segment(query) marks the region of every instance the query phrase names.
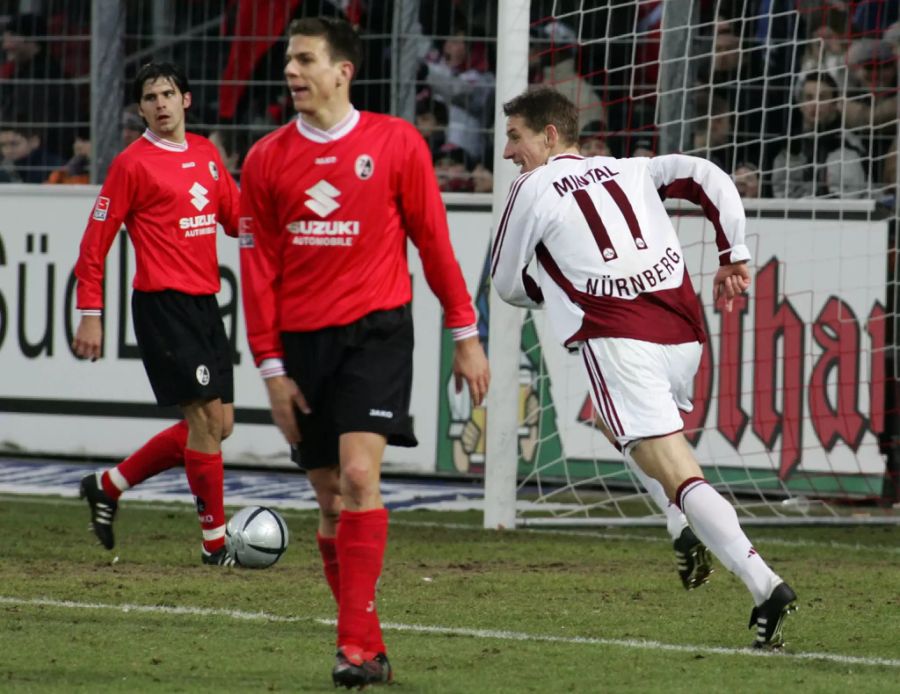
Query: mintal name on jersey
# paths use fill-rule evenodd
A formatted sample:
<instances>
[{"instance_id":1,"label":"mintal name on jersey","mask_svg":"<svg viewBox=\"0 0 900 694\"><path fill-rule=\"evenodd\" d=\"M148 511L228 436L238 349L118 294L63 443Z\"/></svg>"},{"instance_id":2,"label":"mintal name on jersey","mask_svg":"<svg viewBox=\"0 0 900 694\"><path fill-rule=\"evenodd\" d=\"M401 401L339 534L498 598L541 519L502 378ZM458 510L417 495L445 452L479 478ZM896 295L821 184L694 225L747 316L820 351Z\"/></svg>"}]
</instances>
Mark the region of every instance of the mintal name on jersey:
<instances>
[{"instance_id":1,"label":"mintal name on jersey","mask_svg":"<svg viewBox=\"0 0 900 694\"><path fill-rule=\"evenodd\" d=\"M580 175L566 175L552 182L557 193L561 197L575 190L583 188L594 183L599 183L609 179L620 174L612 170L607 166L589 169Z\"/></svg>"}]
</instances>

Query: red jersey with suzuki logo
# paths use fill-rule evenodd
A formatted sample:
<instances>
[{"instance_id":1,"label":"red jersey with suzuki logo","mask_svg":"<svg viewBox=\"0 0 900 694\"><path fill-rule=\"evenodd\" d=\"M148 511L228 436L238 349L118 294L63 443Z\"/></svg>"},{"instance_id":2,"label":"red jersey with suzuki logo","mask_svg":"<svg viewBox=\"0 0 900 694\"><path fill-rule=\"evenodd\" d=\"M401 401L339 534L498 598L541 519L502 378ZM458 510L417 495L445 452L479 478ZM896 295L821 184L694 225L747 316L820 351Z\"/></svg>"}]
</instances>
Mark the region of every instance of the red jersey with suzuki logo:
<instances>
[{"instance_id":1,"label":"red jersey with suzuki logo","mask_svg":"<svg viewBox=\"0 0 900 694\"><path fill-rule=\"evenodd\" d=\"M450 243L446 214L427 145L413 126L399 118L354 110L329 132L312 128L299 118L264 138L251 149L242 168L242 195L240 229L242 287L249 340L257 365L265 358L281 356L280 331L311 331L350 323L374 311L395 308L411 301L411 285L407 260L407 237L417 246L427 282L444 307L446 327L457 328L475 324L475 316L467 288Z\"/></svg>"},{"instance_id":2,"label":"red jersey with suzuki logo","mask_svg":"<svg viewBox=\"0 0 900 694\"><path fill-rule=\"evenodd\" d=\"M79 310L99 309L103 307L102 287L106 255L123 222L134 247L137 265L133 283L135 289L147 292L175 290L192 295L209 295L217 293L220 287L216 242L217 224L221 224L227 233L236 237L239 208L239 192L233 179L225 168L216 147L204 137L188 133L183 144L161 139L148 130L114 159L91 214L82 241L75 273L78 280L77 303Z\"/></svg>"}]
</instances>

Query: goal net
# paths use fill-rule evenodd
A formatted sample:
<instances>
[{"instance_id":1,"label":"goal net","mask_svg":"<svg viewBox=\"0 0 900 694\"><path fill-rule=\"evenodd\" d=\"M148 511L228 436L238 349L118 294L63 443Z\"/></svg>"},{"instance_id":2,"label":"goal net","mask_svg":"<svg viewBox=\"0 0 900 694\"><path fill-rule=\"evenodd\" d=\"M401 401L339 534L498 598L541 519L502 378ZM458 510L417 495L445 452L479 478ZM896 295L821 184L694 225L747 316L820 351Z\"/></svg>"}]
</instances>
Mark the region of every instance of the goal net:
<instances>
[{"instance_id":1,"label":"goal net","mask_svg":"<svg viewBox=\"0 0 900 694\"><path fill-rule=\"evenodd\" d=\"M897 522L884 508L897 503L898 471L895 445L893 248L897 213L898 56L900 52L900 28L895 1L846 3L721 1L705 3L635 1L602 3L533 0L530 7L528 82L554 85L579 105L582 151L623 157L683 152L709 159L733 175L746 205L748 242L754 259L754 284L729 315L713 308L711 283L718 263L713 231L695 207L667 202L702 304L709 338L693 388L694 411L684 414L685 431L708 480L734 504L744 523ZM518 381L515 476L515 524L664 524L664 517L597 428L582 363L556 343L541 312L528 312L523 319ZM504 497L487 491L488 504L505 504ZM505 59L500 41L498 70Z\"/></svg>"}]
</instances>

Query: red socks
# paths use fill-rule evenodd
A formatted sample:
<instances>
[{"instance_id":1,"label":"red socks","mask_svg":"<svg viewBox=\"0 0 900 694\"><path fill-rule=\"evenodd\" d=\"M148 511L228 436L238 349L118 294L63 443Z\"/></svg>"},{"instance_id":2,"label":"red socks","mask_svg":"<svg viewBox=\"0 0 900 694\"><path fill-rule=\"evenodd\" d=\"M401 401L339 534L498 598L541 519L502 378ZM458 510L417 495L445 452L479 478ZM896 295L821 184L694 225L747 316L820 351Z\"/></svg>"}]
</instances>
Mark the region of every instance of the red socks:
<instances>
[{"instance_id":1,"label":"red socks","mask_svg":"<svg viewBox=\"0 0 900 694\"><path fill-rule=\"evenodd\" d=\"M196 500L198 517L203 533L203 546L206 551L212 553L224 546L225 540L225 518L223 492L224 474L222 456L221 452L210 454L185 448L184 455L185 469L190 489Z\"/></svg>"},{"instance_id":2,"label":"red socks","mask_svg":"<svg viewBox=\"0 0 900 694\"><path fill-rule=\"evenodd\" d=\"M340 603L340 572L335 538L325 537L317 533L317 542L323 562L323 571L337 605ZM373 610L370 614L370 621L365 650L365 659L369 659L377 654L386 652L378 617L377 610Z\"/></svg>"},{"instance_id":3,"label":"red socks","mask_svg":"<svg viewBox=\"0 0 900 694\"><path fill-rule=\"evenodd\" d=\"M122 492L131 487L170 468L183 464L188 431L187 423L183 420L162 431L148 441L138 450L115 467L104 472L101 477L102 490L113 500L118 500Z\"/></svg>"},{"instance_id":4,"label":"red socks","mask_svg":"<svg viewBox=\"0 0 900 694\"><path fill-rule=\"evenodd\" d=\"M355 512L345 510L341 512L336 541L337 556L340 569L338 623L338 647L349 646L363 649L374 654L386 652L375 605L377 583L381 573L388 529L388 511L383 509Z\"/></svg>"},{"instance_id":5,"label":"red socks","mask_svg":"<svg viewBox=\"0 0 900 694\"><path fill-rule=\"evenodd\" d=\"M323 571L336 603L340 603L340 577L336 543L335 537L324 537L317 532L317 540L318 546L323 563Z\"/></svg>"}]
</instances>

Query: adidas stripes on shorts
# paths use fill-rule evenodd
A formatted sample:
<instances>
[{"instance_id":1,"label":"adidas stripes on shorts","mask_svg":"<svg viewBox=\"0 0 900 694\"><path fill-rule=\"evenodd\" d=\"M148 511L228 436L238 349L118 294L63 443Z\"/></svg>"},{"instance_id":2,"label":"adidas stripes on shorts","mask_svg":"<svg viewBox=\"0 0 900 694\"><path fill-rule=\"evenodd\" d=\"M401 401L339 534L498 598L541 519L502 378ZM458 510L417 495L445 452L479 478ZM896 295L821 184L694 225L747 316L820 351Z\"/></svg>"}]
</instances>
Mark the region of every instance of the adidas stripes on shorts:
<instances>
[{"instance_id":1,"label":"adidas stripes on shorts","mask_svg":"<svg viewBox=\"0 0 900 694\"><path fill-rule=\"evenodd\" d=\"M587 372L590 394L596 411L622 447L639 439L663 436L682 430L684 426L680 411L690 412L693 408L690 398L702 351L702 344L698 342L666 345L626 338L594 338L583 342L581 354Z\"/></svg>"}]
</instances>

